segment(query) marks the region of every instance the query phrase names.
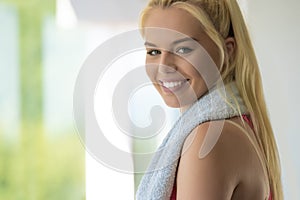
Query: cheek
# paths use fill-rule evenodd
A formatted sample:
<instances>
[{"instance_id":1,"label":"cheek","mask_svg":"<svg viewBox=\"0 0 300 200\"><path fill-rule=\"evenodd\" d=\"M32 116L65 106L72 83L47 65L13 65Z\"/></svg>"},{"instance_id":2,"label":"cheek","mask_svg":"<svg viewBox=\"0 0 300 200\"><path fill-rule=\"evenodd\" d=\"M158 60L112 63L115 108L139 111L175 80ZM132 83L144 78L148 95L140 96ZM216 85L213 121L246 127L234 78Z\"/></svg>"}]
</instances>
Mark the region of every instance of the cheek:
<instances>
[{"instance_id":1,"label":"cheek","mask_svg":"<svg viewBox=\"0 0 300 200\"><path fill-rule=\"evenodd\" d=\"M157 74L158 67L157 67L152 64L153 65L146 65L146 72L151 81L154 81Z\"/></svg>"},{"instance_id":2,"label":"cheek","mask_svg":"<svg viewBox=\"0 0 300 200\"><path fill-rule=\"evenodd\" d=\"M219 70L214 61L212 57L211 57L206 53L201 53L203 54L198 54L198 56L191 59L193 64L194 76L194 77L199 79L201 76L202 81L209 87L215 83L218 80L219 76Z\"/></svg>"}]
</instances>

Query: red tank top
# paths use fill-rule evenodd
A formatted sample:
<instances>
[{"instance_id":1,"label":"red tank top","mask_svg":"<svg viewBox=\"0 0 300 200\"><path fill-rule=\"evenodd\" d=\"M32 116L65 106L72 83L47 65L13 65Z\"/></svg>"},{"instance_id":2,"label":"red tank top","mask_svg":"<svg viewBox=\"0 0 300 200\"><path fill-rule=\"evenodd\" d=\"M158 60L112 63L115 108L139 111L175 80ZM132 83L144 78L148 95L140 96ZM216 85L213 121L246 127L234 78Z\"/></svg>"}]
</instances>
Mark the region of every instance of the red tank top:
<instances>
[{"instance_id":1,"label":"red tank top","mask_svg":"<svg viewBox=\"0 0 300 200\"><path fill-rule=\"evenodd\" d=\"M243 118L246 123L247 121L247 123L252 129L253 131L254 129L254 127L252 122L249 116L247 115L242 115ZM170 200L176 200L177 187L176 186L176 182L175 180L174 184ZM270 195L268 200L272 200L272 194L270 190ZM175 179L176 181L176 176Z\"/></svg>"}]
</instances>

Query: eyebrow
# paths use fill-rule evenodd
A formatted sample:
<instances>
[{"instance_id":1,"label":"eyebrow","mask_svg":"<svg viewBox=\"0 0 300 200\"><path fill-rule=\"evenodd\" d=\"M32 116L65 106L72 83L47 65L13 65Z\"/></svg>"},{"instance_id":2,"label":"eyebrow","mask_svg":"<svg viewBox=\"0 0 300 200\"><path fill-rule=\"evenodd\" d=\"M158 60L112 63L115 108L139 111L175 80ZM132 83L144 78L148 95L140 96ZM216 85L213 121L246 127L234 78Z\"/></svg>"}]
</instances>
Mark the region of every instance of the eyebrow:
<instances>
[{"instance_id":1,"label":"eyebrow","mask_svg":"<svg viewBox=\"0 0 300 200\"><path fill-rule=\"evenodd\" d=\"M199 41L197 39L189 37L184 37L186 38L179 39L171 43L174 45L184 42L189 41ZM158 46L154 44L147 41L143 44L146 46L149 46L156 47Z\"/></svg>"}]
</instances>

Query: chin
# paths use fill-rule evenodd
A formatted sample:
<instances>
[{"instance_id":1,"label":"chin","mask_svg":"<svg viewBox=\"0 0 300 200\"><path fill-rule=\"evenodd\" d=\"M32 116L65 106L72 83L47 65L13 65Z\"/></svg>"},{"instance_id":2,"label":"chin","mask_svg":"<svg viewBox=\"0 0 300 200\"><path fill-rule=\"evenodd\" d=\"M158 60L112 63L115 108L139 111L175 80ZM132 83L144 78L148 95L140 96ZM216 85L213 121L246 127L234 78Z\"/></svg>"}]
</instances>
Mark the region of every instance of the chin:
<instances>
[{"instance_id":1,"label":"chin","mask_svg":"<svg viewBox=\"0 0 300 200\"><path fill-rule=\"evenodd\" d=\"M170 98L162 96L161 96L164 101L164 102L168 107L175 108L180 108L181 106L177 98Z\"/></svg>"},{"instance_id":2,"label":"chin","mask_svg":"<svg viewBox=\"0 0 300 200\"><path fill-rule=\"evenodd\" d=\"M190 105L190 102L179 103L179 101L177 100L170 100L164 99L165 104L169 107L174 108L182 108L188 106L186 105Z\"/></svg>"},{"instance_id":3,"label":"chin","mask_svg":"<svg viewBox=\"0 0 300 200\"><path fill-rule=\"evenodd\" d=\"M168 107L175 108L180 108L181 106L177 103L178 104L170 103L165 102Z\"/></svg>"}]
</instances>

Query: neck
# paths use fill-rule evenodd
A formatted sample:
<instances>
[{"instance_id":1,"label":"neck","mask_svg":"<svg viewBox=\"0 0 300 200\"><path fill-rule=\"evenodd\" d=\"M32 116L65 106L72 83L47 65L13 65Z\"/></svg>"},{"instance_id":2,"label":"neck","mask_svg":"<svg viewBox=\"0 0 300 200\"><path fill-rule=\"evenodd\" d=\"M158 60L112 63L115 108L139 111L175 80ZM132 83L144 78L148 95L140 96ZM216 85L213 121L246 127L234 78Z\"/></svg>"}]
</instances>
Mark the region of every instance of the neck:
<instances>
[{"instance_id":1,"label":"neck","mask_svg":"<svg viewBox=\"0 0 300 200\"><path fill-rule=\"evenodd\" d=\"M182 114L192 106L190 105L185 105L185 106L179 108L180 110L181 115Z\"/></svg>"}]
</instances>

